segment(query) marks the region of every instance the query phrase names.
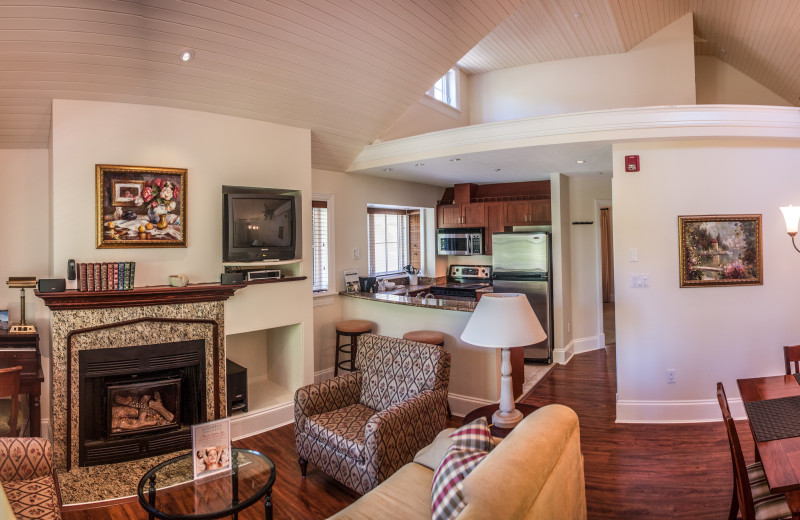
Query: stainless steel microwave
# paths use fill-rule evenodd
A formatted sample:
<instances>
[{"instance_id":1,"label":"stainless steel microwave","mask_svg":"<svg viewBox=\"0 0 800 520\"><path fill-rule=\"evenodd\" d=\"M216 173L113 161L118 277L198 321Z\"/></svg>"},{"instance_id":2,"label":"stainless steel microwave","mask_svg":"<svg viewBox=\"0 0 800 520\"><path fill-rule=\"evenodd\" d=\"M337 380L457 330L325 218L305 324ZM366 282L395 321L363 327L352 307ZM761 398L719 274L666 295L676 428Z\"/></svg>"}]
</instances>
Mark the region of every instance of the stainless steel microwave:
<instances>
[{"instance_id":1,"label":"stainless steel microwave","mask_svg":"<svg viewBox=\"0 0 800 520\"><path fill-rule=\"evenodd\" d=\"M437 255L480 255L484 254L484 228L439 228L437 231Z\"/></svg>"}]
</instances>

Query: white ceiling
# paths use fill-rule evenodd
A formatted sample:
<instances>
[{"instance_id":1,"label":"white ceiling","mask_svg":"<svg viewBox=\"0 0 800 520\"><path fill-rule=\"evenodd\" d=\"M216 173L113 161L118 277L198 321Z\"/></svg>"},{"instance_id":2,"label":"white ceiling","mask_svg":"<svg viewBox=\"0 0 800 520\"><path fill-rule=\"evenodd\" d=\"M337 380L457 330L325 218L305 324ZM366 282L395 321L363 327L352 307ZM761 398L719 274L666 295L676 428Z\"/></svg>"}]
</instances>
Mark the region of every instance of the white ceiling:
<instances>
[{"instance_id":1,"label":"white ceiling","mask_svg":"<svg viewBox=\"0 0 800 520\"><path fill-rule=\"evenodd\" d=\"M48 147L51 106L53 98L143 103L227 114L312 129L312 166L344 172L363 147L381 135L456 61L472 73L550 60L624 52L689 11L695 12L696 53L717 56L796 105L800 86L800 2L790 0L387 0L4 0L0 6L0 148ZM555 163L560 151L592 154L592 150L554 149L523 158L549 168L567 169L567 162ZM195 49L196 59L184 65L177 58L183 48ZM500 167L511 173L522 158L511 154ZM478 158L484 168L497 167L496 156Z\"/></svg>"}]
</instances>

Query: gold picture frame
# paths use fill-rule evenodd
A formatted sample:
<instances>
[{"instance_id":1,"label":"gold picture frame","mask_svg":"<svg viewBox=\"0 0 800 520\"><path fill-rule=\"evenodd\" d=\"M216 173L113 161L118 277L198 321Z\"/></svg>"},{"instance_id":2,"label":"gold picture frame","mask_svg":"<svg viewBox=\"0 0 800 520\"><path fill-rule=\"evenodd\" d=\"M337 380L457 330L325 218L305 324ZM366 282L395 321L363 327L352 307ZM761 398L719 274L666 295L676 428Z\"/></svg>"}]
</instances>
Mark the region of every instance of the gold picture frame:
<instances>
[{"instance_id":1,"label":"gold picture frame","mask_svg":"<svg viewBox=\"0 0 800 520\"><path fill-rule=\"evenodd\" d=\"M187 170L179 168L149 167L98 164L96 168L96 248L187 247L187 215L186 208Z\"/></svg>"},{"instance_id":2,"label":"gold picture frame","mask_svg":"<svg viewBox=\"0 0 800 520\"><path fill-rule=\"evenodd\" d=\"M763 285L762 240L761 224L762 216L758 214L747 214L743 215L678 216L680 248L680 287L696 287L746 285Z\"/></svg>"}]
</instances>

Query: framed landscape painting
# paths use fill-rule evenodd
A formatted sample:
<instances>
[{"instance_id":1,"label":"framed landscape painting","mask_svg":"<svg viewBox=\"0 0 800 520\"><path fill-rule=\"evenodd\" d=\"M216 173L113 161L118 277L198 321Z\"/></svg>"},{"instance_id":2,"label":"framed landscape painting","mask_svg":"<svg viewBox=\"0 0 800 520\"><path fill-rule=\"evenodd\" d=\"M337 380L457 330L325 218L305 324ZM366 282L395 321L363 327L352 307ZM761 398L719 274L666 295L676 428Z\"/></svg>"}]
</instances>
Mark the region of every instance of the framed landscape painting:
<instances>
[{"instance_id":1,"label":"framed landscape painting","mask_svg":"<svg viewBox=\"0 0 800 520\"><path fill-rule=\"evenodd\" d=\"M680 287L747 285L763 285L763 274L761 233L761 214L757 215L727 215L679 216L680 262Z\"/></svg>"},{"instance_id":2,"label":"framed landscape painting","mask_svg":"<svg viewBox=\"0 0 800 520\"><path fill-rule=\"evenodd\" d=\"M178 247L186 247L186 195L187 169L148 167L109 165L96 165L96 230L97 248Z\"/></svg>"}]
</instances>

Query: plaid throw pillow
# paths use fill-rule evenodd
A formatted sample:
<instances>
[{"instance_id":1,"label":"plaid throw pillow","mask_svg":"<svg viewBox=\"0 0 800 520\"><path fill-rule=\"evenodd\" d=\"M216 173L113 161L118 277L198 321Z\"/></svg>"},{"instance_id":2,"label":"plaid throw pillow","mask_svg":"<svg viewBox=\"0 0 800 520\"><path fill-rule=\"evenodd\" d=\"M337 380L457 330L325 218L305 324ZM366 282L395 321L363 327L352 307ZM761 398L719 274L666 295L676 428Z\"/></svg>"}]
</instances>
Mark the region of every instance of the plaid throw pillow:
<instances>
[{"instance_id":1,"label":"plaid throw pillow","mask_svg":"<svg viewBox=\"0 0 800 520\"><path fill-rule=\"evenodd\" d=\"M486 419L482 417L473 422L463 426L450 435L453 443L446 453L435 473L432 484L432 520L438 520L455 519L466 505L461 492L463 481L493 447L492 437Z\"/></svg>"}]
</instances>

